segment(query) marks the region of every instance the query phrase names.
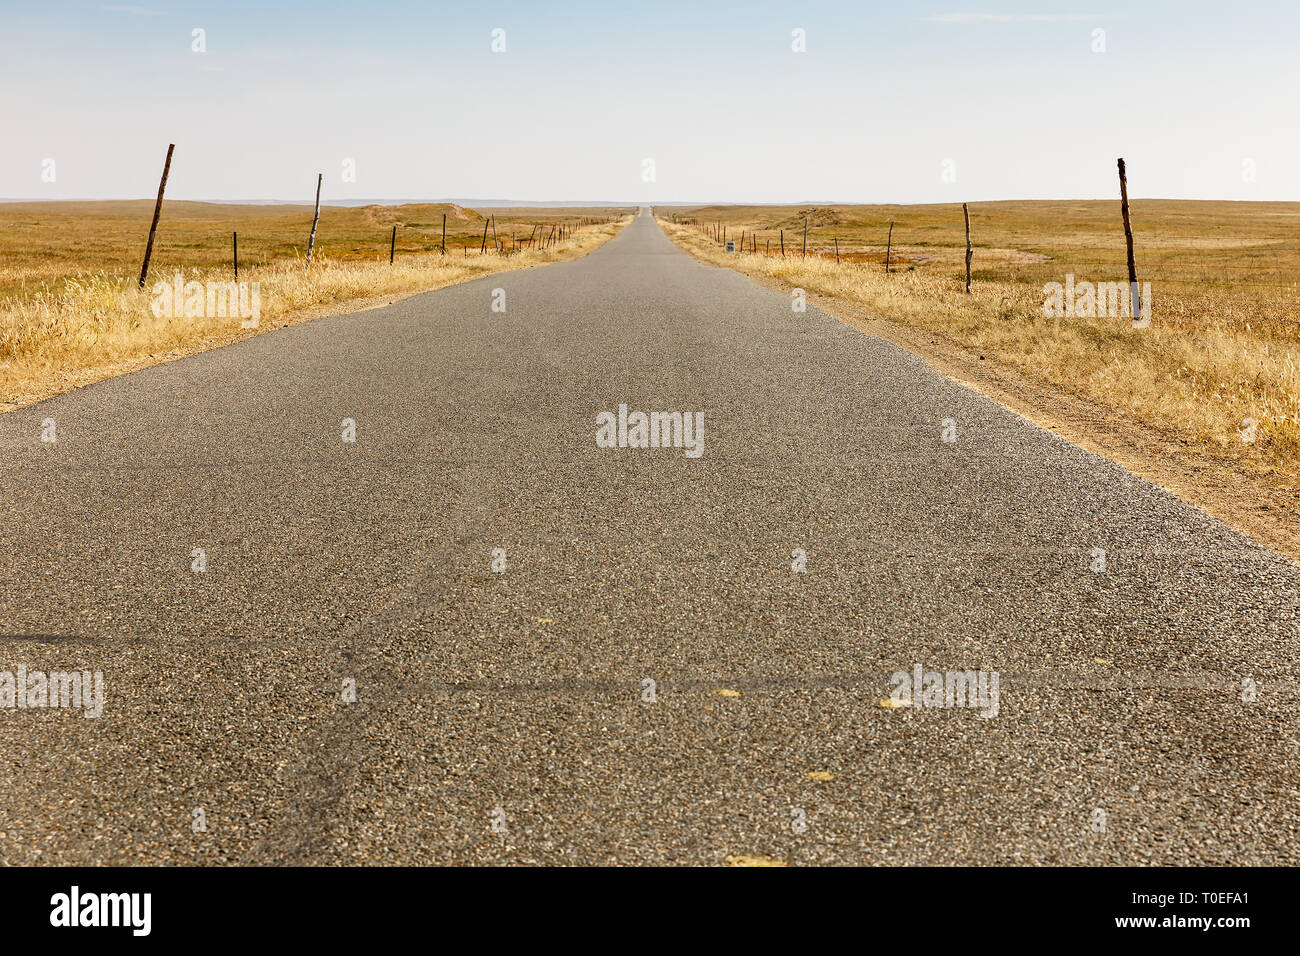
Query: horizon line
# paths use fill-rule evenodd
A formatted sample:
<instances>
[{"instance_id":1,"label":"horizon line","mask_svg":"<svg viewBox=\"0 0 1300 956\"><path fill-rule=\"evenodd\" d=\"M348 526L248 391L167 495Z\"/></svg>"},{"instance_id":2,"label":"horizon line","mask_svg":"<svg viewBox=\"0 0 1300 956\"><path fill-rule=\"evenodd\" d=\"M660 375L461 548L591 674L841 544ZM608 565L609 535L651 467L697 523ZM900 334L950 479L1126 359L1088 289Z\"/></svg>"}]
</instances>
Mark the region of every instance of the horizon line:
<instances>
[{"instance_id":1,"label":"horizon line","mask_svg":"<svg viewBox=\"0 0 1300 956\"><path fill-rule=\"evenodd\" d=\"M920 202L840 200L752 201L722 200L688 201L637 201L478 199L454 198L420 199L384 199L374 198L321 200L321 205L339 207L423 205L455 205L472 208L508 208L531 207L545 208L684 207L721 206L733 207L754 206L786 207L793 206L928 206L987 203L1077 202L1120 201L1118 193L1114 196L1035 198L1017 198L929 201ZM39 203L156 202L156 196L134 197L0 197L0 204ZM273 205L314 206L313 200L259 199L197 199L165 197L164 202L185 202L214 205ZM1293 204L1300 205L1300 200L1276 199L1190 198L1174 196L1138 196L1131 196L1130 200L1188 202Z\"/></svg>"}]
</instances>

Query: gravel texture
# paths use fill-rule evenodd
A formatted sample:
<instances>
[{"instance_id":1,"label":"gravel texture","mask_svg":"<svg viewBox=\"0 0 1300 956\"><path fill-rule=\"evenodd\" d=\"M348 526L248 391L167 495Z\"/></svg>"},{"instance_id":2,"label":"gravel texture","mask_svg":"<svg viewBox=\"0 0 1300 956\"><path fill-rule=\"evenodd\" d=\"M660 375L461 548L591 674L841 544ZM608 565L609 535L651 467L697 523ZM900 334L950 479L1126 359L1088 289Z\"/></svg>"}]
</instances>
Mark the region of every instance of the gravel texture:
<instances>
[{"instance_id":1,"label":"gravel texture","mask_svg":"<svg viewBox=\"0 0 1300 956\"><path fill-rule=\"evenodd\" d=\"M6 495L0 522L0 668L102 670L105 712L0 709L0 860L10 864L541 863L718 864L750 857L796 863L1296 863L1300 858L1299 567L1109 462L1078 449L935 372L915 356L678 251L646 215L582 260L480 279L362 314L325 318L128 375L0 416ZM997 671L1001 686L996 718L965 708L887 707L892 673L923 669ZM703 412L704 452L596 447L596 414L623 404L644 411ZM807 572L791 571L793 549L807 551ZM194 548L206 551L207 572L190 571ZM506 572L491 571L494 548L506 549ZM343 418L356 420L356 442L341 440ZM1106 550L1106 572L1091 571L1095 547ZM506 312L491 311L495 288L506 289ZM342 701L344 679L356 681L357 702ZM52 417L58 442L39 440Z\"/></svg>"}]
</instances>

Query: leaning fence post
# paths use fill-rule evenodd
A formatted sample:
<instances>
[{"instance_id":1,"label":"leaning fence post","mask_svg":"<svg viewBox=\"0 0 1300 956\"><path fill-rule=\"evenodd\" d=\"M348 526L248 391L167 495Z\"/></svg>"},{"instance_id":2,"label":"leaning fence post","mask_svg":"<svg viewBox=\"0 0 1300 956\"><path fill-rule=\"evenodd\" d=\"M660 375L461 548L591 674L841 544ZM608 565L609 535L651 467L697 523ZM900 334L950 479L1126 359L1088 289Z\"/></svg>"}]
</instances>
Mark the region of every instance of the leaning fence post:
<instances>
[{"instance_id":1,"label":"leaning fence post","mask_svg":"<svg viewBox=\"0 0 1300 956\"><path fill-rule=\"evenodd\" d=\"M156 201L153 217L147 241L146 250L139 282L139 288L143 289L145 284L149 267L156 231L160 217L160 213L174 148L174 144L169 144Z\"/></svg>"},{"instance_id":2,"label":"leaning fence post","mask_svg":"<svg viewBox=\"0 0 1300 956\"><path fill-rule=\"evenodd\" d=\"M315 205L315 213L312 228L309 238L309 242L306 265L309 268L311 262L314 245L314 240L317 228L319 218L321 186L323 179L323 174L318 174L318 182Z\"/></svg>"},{"instance_id":3,"label":"leaning fence post","mask_svg":"<svg viewBox=\"0 0 1300 956\"><path fill-rule=\"evenodd\" d=\"M392 234L390 242L390 265L392 265L394 260L396 228L397 229L396 225L393 225Z\"/></svg>"},{"instance_id":4,"label":"leaning fence post","mask_svg":"<svg viewBox=\"0 0 1300 956\"><path fill-rule=\"evenodd\" d=\"M1118 158L1118 170L1121 192L1122 217L1126 243L1128 272L1130 285L1131 307L1134 316L1142 318L1142 310L1139 289L1136 274L1133 241L1131 229L1126 177L1126 165L1123 158Z\"/></svg>"}]
</instances>

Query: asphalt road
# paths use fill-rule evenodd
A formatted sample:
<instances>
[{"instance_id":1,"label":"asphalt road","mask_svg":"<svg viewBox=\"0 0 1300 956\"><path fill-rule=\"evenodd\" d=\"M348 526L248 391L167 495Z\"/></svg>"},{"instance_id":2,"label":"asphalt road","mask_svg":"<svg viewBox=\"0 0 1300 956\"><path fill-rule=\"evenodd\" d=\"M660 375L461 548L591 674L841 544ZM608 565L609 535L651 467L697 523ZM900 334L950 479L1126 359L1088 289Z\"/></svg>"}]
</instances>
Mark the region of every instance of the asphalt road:
<instances>
[{"instance_id":1,"label":"asphalt road","mask_svg":"<svg viewBox=\"0 0 1300 956\"><path fill-rule=\"evenodd\" d=\"M318 320L122 377L0 416L0 670L101 670L104 711L0 708L0 860L6 863L722 863L740 856L815 863L1296 863L1300 858L1299 568L1165 493L933 372L921 359L678 251L646 216L581 260L478 280L363 313ZM598 448L595 416L619 408L703 413L703 455L677 448ZM889 706L893 673L924 670L998 673L997 716L959 707ZM793 549L806 551L806 572L792 571ZM41 441L44 420L55 420L57 442Z\"/></svg>"}]
</instances>

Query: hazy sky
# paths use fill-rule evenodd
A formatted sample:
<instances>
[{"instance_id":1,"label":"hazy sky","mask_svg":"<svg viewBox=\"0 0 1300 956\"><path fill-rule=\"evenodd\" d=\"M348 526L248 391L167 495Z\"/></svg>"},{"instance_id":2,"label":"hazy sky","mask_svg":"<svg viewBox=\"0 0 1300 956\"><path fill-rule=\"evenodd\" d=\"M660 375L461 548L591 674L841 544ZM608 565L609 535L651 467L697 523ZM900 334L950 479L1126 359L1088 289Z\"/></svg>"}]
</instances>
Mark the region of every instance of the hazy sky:
<instances>
[{"instance_id":1,"label":"hazy sky","mask_svg":"<svg viewBox=\"0 0 1300 956\"><path fill-rule=\"evenodd\" d=\"M1132 195L1147 197L1300 200L1300 1L1108 0L1105 7L1050 0L791 2L478 2L164 2L117 4L0 0L0 198L151 198L168 142L177 143L168 196L179 199L311 199L317 171L324 172L326 199L475 197L531 200L920 202L1012 198L1108 198L1116 194L1115 157L1126 156ZM805 30L807 52L793 52L794 30ZM205 30L206 53L193 52L195 28ZM505 53L491 50L496 28L505 30ZM347 159L355 161L355 182L343 181ZM1104 52L1093 52L1097 29L1104 30ZM53 159L54 182L41 180Z\"/></svg>"}]
</instances>

